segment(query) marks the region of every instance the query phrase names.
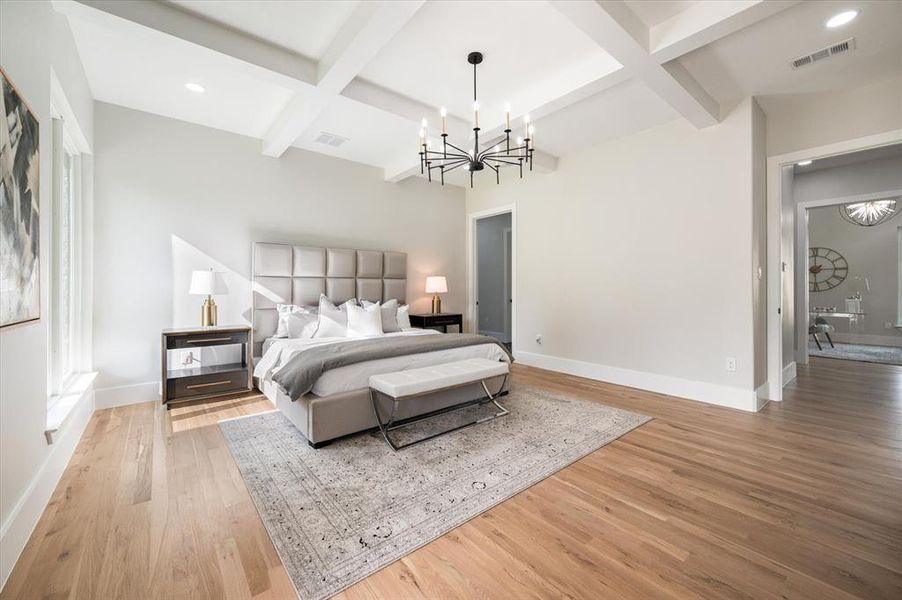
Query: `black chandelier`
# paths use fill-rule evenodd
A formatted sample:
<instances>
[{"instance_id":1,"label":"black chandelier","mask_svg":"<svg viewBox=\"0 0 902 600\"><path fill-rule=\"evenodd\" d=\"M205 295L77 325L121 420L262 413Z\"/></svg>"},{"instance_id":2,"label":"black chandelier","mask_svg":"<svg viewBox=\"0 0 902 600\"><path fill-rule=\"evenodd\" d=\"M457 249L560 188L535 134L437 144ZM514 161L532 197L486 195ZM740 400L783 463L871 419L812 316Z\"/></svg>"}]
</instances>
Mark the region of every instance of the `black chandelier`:
<instances>
[{"instance_id":1,"label":"black chandelier","mask_svg":"<svg viewBox=\"0 0 902 600\"><path fill-rule=\"evenodd\" d=\"M484 60L481 52L470 52L467 59L473 66L473 97L474 123L473 150L466 151L449 141L446 124L447 110L442 106L440 113L442 124L441 142L436 150L428 138L427 119L423 119L420 132L419 151L421 174L426 174L431 182L433 170L439 170L442 186L445 174L463 166L470 174L470 184L472 189L474 172L481 171L487 167L495 172L496 183L500 183L500 169L506 165L519 168L520 179L523 175L524 163L532 171L534 146L531 142L534 137L534 128L529 122L529 114L523 116L523 137L516 137L515 146L511 148L510 105L505 105L505 126L503 139L493 140L485 149L480 149L479 134L479 106L476 93L476 68Z\"/></svg>"}]
</instances>

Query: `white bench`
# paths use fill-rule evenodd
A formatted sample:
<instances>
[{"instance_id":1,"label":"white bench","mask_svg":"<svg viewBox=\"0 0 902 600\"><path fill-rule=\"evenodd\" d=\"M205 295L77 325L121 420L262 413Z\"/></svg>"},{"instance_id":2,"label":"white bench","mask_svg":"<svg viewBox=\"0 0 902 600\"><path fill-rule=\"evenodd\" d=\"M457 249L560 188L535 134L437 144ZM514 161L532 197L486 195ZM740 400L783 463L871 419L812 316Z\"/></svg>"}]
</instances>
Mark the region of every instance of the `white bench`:
<instances>
[{"instance_id":1,"label":"white bench","mask_svg":"<svg viewBox=\"0 0 902 600\"><path fill-rule=\"evenodd\" d=\"M509 374L509 363L479 358L473 358L445 364L371 376L369 380L370 398L378 426L387 444L395 451L479 423L507 415L509 411L497 402L497 397L501 392ZM476 404L485 404L493 402L500 412L400 445L391 439L389 432L416 422L450 412L458 411ZM473 384L481 383L485 397L455 405L395 424L399 403L432 393ZM380 394L392 400L392 410L387 422L383 422L376 397ZM505 377L496 395L490 393L485 381L500 376Z\"/></svg>"}]
</instances>

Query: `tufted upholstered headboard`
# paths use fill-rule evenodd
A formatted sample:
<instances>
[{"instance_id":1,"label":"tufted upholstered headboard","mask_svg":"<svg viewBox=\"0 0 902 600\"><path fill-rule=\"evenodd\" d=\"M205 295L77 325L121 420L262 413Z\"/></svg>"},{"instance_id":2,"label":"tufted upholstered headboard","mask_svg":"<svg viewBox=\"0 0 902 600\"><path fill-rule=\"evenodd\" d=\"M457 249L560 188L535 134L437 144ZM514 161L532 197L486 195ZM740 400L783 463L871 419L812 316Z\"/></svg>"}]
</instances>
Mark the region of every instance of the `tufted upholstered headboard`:
<instances>
[{"instance_id":1,"label":"tufted upholstered headboard","mask_svg":"<svg viewBox=\"0 0 902 600\"><path fill-rule=\"evenodd\" d=\"M336 305L352 298L374 301L396 298L401 302L406 302L407 272L407 254L399 252L324 248L278 243L254 242L253 247L253 311L252 320L254 331L253 355L261 356L263 340L275 334L278 322L276 304L318 305L320 294L326 294Z\"/></svg>"}]
</instances>

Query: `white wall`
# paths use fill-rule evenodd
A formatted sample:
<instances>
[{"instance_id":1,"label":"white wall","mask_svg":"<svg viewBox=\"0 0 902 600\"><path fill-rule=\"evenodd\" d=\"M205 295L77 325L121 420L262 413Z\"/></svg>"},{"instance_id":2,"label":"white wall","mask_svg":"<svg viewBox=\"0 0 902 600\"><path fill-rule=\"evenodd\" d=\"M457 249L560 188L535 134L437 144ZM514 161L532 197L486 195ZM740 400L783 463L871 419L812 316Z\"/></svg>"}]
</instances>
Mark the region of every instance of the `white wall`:
<instances>
[{"instance_id":1,"label":"white wall","mask_svg":"<svg viewBox=\"0 0 902 600\"><path fill-rule=\"evenodd\" d=\"M753 270L752 102L746 100L717 126L699 130L679 120L561 158L557 172L546 175L530 174L521 181L510 178L502 186L484 185L467 194L469 212L507 204L517 205L517 290L516 353L520 360L722 404L754 409ZM737 372L725 371L726 356L737 358ZM534 341L537 333L544 337L542 345Z\"/></svg>"},{"instance_id":2,"label":"white wall","mask_svg":"<svg viewBox=\"0 0 902 600\"><path fill-rule=\"evenodd\" d=\"M505 242L504 230L511 228L511 217L510 212L482 219L477 221L478 269L479 331L501 334L505 341L510 341L510 333L505 326L505 314L510 307L504 293L505 289L504 246Z\"/></svg>"},{"instance_id":3,"label":"white wall","mask_svg":"<svg viewBox=\"0 0 902 600\"><path fill-rule=\"evenodd\" d=\"M766 97L760 100L767 115L767 155L772 156L894 130L902 128L902 75L877 83L839 91Z\"/></svg>"},{"instance_id":4,"label":"white wall","mask_svg":"<svg viewBox=\"0 0 902 600\"><path fill-rule=\"evenodd\" d=\"M65 19L53 11L49 2L3 2L0 8L0 64L36 114L40 124L41 171L40 176L40 245L42 310L40 322L0 329L0 534L2 538L0 549L0 583L4 581L34 523L29 519L17 519L23 511L40 514L46 499L30 496L55 447L48 446L45 440L48 395L47 376L51 214L51 173L50 169L51 139L50 97L51 67L56 71L80 124L90 141L93 108L88 85ZM60 457L63 467L69 456Z\"/></svg>"},{"instance_id":5,"label":"white wall","mask_svg":"<svg viewBox=\"0 0 902 600\"><path fill-rule=\"evenodd\" d=\"M867 318L850 328L844 322L836 321L837 339L847 341L902 344L902 335L894 329L885 329L885 322L897 322L897 247L896 228L900 223L900 217L878 226L867 228L856 226L843 220L839 214L836 205L808 210L809 246L823 246L832 248L843 254L849 263L850 270L846 281L830 291L810 293L808 305L844 307L844 299L858 291L862 291ZM793 188L793 199L800 203L902 189L902 158L896 157L795 174ZM871 284L871 292L867 291L856 277L867 276ZM796 284L802 286L808 274L802 269L796 276ZM807 315L797 314L798 323L807 323ZM803 313L809 307L802 304L799 308Z\"/></svg>"},{"instance_id":6,"label":"white wall","mask_svg":"<svg viewBox=\"0 0 902 600\"><path fill-rule=\"evenodd\" d=\"M408 252L409 299L415 312L430 310L429 297L423 292L427 274L442 274L448 277L449 292L442 301L448 311L463 309L465 294L465 205L463 189L413 178L399 185L383 181L382 170L292 148L280 160L262 156L258 140L98 102L95 111L95 300L94 349L99 405L142 399L158 400L160 329L169 327L197 325L202 298L187 295L191 270L213 267L226 271L229 295L217 297L220 323L250 323L251 246L253 241L287 241L319 246L396 250Z\"/></svg>"}]
</instances>

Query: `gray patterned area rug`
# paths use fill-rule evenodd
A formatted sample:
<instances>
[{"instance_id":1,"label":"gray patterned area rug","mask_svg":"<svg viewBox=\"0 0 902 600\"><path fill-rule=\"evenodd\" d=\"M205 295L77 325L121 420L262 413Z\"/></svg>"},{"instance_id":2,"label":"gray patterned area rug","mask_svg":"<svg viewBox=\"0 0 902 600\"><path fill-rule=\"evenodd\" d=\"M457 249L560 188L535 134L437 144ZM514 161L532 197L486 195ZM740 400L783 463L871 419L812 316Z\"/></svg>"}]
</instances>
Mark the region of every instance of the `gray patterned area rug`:
<instances>
[{"instance_id":1,"label":"gray patterned area rug","mask_svg":"<svg viewBox=\"0 0 902 600\"><path fill-rule=\"evenodd\" d=\"M814 341L809 341L809 355L821 357L896 365L902 365L902 347L898 347L836 343L832 349L822 336L822 349L819 351Z\"/></svg>"},{"instance_id":2,"label":"gray patterned area rug","mask_svg":"<svg viewBox=\"0 0 902 600\"><path fill-rule=\"evenodd\" d=\"M220 422L220 426L251 495L287 571L301 598L320 599L329 597L648 421L649 417L515 383L510 394L501 400L512 414L393 453L378 434L364 433L315 450L279 411ZM457 416L442 418L473 419L462 410Z\"/></svg>"}]
</instances>

